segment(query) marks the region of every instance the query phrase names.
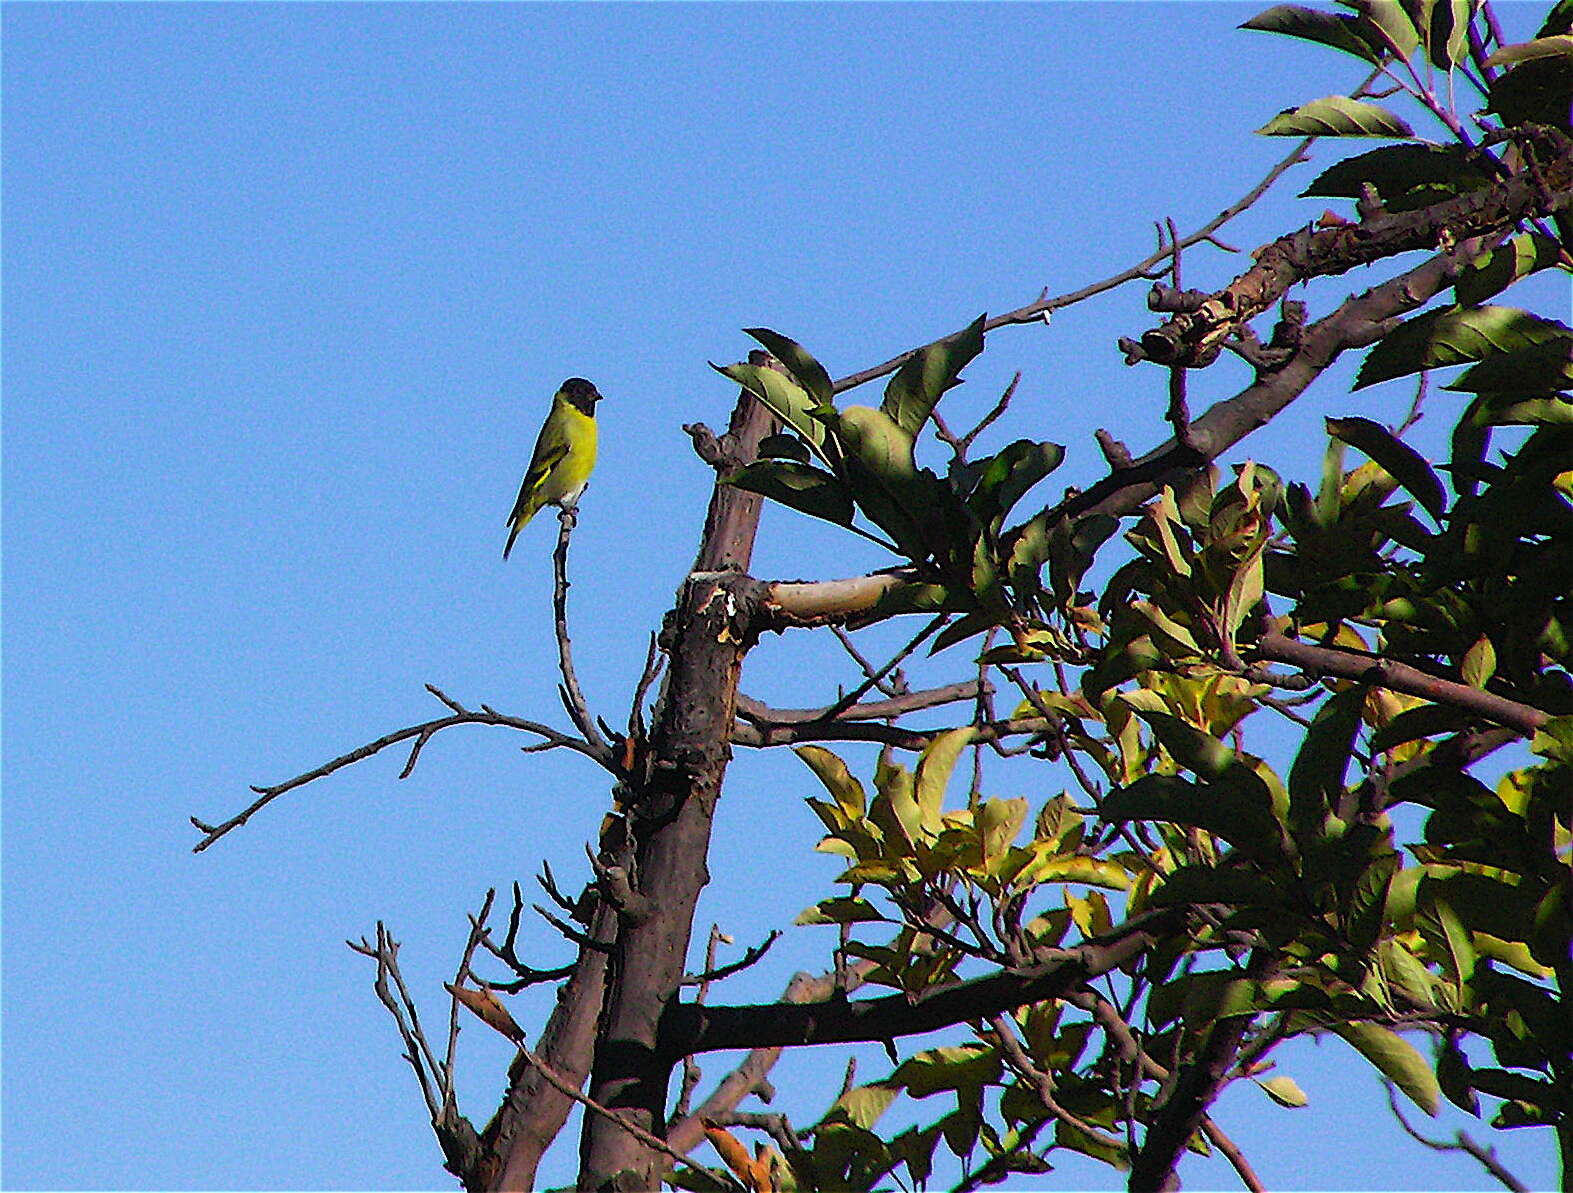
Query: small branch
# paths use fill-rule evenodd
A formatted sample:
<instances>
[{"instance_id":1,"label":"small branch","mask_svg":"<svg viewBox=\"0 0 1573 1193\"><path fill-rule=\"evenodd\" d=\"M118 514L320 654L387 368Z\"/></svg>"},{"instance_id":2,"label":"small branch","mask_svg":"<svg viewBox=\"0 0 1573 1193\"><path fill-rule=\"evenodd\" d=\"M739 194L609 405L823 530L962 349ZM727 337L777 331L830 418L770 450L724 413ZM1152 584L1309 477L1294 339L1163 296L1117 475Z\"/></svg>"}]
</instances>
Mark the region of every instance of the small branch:
<instances>
[{"instance_id":1,"label":"small branch","mask_svg":"<svg viewBox=\"0 0 1573 1193\"><path fill-rule=\"evenodd\" d=\"M415 739L411 754L398 778L403 779L411 773L425 744L438 732L451 727L470 724L506 727L537 735L544 739L532 749L567 748L580 753L605 766L609 756L586 741L562 733L544 724L501 714L485 706L478 711L466 709L429 683L426 689L453 711L453 715L411 726L388 734L277 785L251 787L260 797L240 813L218 824L209 824L192 815L190 821L204 836L193 848L193 852L202 852L227 833L243 825L257 812L280 796L374 755L391 746Z\"/></svg>"},{"instance_id":2,"label":"small branch","mask_svg":"<svg viewBox=\"0 0 1573 1193\"><path fill-rule=\"evenodd\" d=\"M737 703L738 716L754 725L768 726L821 722L832 719L843 721L860 721L893 719L911 712L976 699L981 691L978 681L967 681L936 688L907 693L890 699L849 705L836 712L837 704L815 709L773 709L740 693Z\"/></svg>"},{"instance_id":3,"label":"small branch","mask_svg":"<svg viewBox=\"0 0 1573 1193\"><path fill-rule=\"evenodd\" d=\"M1432 1150L1444 1152L1464 1152L1479 1162L1493 1178L1514 1193L1529 1193L1528 1187L1518 1180L1496 1157L1495 1149L1480 1145L1461 1129L1455 1133L1455 1143L1428 1138L1413 1127L1402 1112L1392 1081L1383 1081L1390 1109L1404 1131L1414 1140Z\"/></svg>"},{"instance_id":4,"label":"small branch","mask_svg":"<svg viewBox=\"0 0 1573 1193\"><path fill-rule=\"evenodd\" d=\"M557 544L553 554L554 586L553 602L555 630L563 683L561 691L568 713L585 740L602 760L611 759L612 752L602 737L588 708L573 665L571 644L567 624L567 593L570 586L567 576L567 556L572 532L576 524L576 508L567 505L559 511L560 530Z\"/></svg>"},{"instance_id":5,"label":"small branch","mask_svg":"<svg viewBox=\"0 0 1573 1193\"><path fill-rule=\"evenodd\" d=\"M1175 250L1212 240L1221 227L1254 204L1280 176L1292 167L1307 159L1306 152L1317 138L1307 137L1301 141L1254 186L1200 229L1174 243L1159 249L1138 263L1103 280L1051 298L1046 291L1036 300L1014 310L986 320L983 330L990 331L1010 325L1038 322L1055 310L1075 304L1134 280L1150 278L1153 268L1169 258ZM892 372L931 345L924 345L902 353L883 363L839 379L833 383L833 391L839 393Z\"/></svg>"},{"instance_id":6,"label":"small branch","mask_svg":"<svg viewBox=\"0 0 1573 1193\"><path fill-rule=\"evenodd\" d=\"M835 720L854 705L882 679L909 657L927 639L949 621L951 614L941 613L931 620L881 668L869 675L862 684L824 710L818 720L825 721Z\"/></svg>"},{"instance_id":7,"label":"small branch","mask_svg":"<svg viewBox=\"0 0 1573 1193\"><path fill-rule=\"evenodd\" d=\"M1530 737L1551 718L1543 711L1468 685L1436 677L1407 664L1339 648L1303 643L1276 633L1263 634L1254 645L1262 658L1299 667L1310 673L1359 681L1464 709Z\"/></svg>"},{"instance_id":8,"label":"small branch","mask_svg":"<svg viewBox=\"0 0 1573 1193\"><path fill-rule=\"evenodd\" d=\"M888 696L894 697L904 694L904 684L899 670L888 683L880 676L872 663L864 657L853 642L850 634L843 626L832 624L829 628L847 653L858 665L865 678L874 680L877 690Z\"/></svg>"},{"instance_id":9,"label":"small branch","mask_svg":"<svg viewBox=\"0 0 1573 1193\"><path fill-rule=\"evenodd\" d=\"M1045 951L1045 961L1026 969L1004 969L986 976L957 982L910 997L899 994L856 1002L841 1000L807 1005L776 1003L748 1006L704 1006L677 1003L669 1007L662 1046L673 1056L736 1048L857 1042L887 1042L903 1036L928 1032L1048 998L1059 997L1094 976L1109 972L1152 945L1160 933L1183 919L1183 912L1165 908L1132 917L1109 933L1071 949Z\"/></svg>"},{"instance_id":10,"label":"small branch","mask_svg":"<svg viewBox=\"0 0 1573 1193\"><path fill-rule=\"evenodd\" d=\"M729 1187L717 1180L707 1168L692 1161L659 1138L587 1096L555 1072L527 1048L520 1047L519 1054L543 1079L560 1093L578 1103L591 1112L613 1123L648 1147L658 1151L669 1159L698 1173L716 1188L724 1190Z\"/></svg>"},{"instance_id":11,"label":"small branch","mask_svg":"<svg viewBox=\"0 0 1573 1193\"><path fill-rule=\"evenodd\" d=\"M1117 1151L1124 1150L1124 1141L1104 1131L1062 1107L1056 1098L1053 1080L1050 1075L1033 1064L1004 1015L1000 1014L989 1018L993 1036L1001 1051L1006 1064L1031 1086L1042 1104L1056 1119L1082 1133L1105 1148Z\"/></svg>"},{"instance_id":12,"label":"small branch","mask_svg":"<svg viewBox=\"0 0 1573 1193\"><path fill-rule=\"evenodd\" d=\"M708 986L713 982L725 979L757 963L783 934L778 930L772 930L763 942L746 950L744 956L737 961L718 967L714 966L713 958L707 958L707 969L700 974L685 976L681 984L687 986L699 986L701 993L708 991Z\"/></svg>"}]
</instances>

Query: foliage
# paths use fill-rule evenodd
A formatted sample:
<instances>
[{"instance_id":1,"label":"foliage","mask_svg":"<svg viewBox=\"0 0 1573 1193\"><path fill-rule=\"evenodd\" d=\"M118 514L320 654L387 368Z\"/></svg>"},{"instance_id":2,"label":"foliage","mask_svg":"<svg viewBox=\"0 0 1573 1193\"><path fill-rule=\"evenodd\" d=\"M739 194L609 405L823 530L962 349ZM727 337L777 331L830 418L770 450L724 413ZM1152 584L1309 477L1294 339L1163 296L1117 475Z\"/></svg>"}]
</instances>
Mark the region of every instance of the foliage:
<instances>
[{"instance_id":1,"label":"foliage","mask_svg":"<svg viewBox=\"0 0 1573 1193\"><path fill-rule=\"evenodd\" d=\"M880 408L837 404L828 374L800 344L769 330L752 333L784 366L723 369L771 407L787 430L731 482L848 529L864 519L908 565L932 607L955 614L935 650L996 630L1009 638L979 658L1017 686L1021 701L1008 719L1076 789L1014 799L953 791L957 758L996 742L995 727L977 723L934 736L910 770L886 751L866 783L833 751L814 744L797 749L826 792L807 801L826 828L820 849L846 859L837 892L804 911L801 923L837 925L863 980L919 999L984 968L1023 971L1139 931L1153 932L1114 1002L1092 988L972 1021L972 1039L910 1055L880 1081L847 1094L785 1159L793 1189L924 1187L941 1143L986 1182L1045 1169L1058 1148L1128 1168L1134 1143L1174 1106L1179 1074L1228 1039L1224 1069L1182 1131L1191 1149L1208 1150L1202 1115L1224 1082L1249 1078L1286 1109L1306 1104L1291 1076L1269 1075L1274 1049L1300 1035L1338 1036L1428 1115L1445 1099L1503 1129L1568 1123L1573 1085L1573 881L1569 875L1573 760L1573 331L1556 319L1488 301L1530 273L1573 264L1566 210L1485 240L1453 274L1451 301L1406 318L1367 350L1354 388L1436 372L1454 418L1449 457L1431 461L1396 430L1356 414L1327 419L1327 459L1317 482L1286 481L1261 463L1205 467L1163 485L1124 532L1125 559L1105 559L1101 593L1081 585L1120 520L1056 507L1009 524L1014 509L1065 454L1056 445L1019 440L978 461L956 454L946 475L916 465L914 446L930 412L984 347L983 321L911 358L890 381ZM1304 193L1359 201L1362 219L1386 219L1487 190L1533 157L1537 125L1568 129L1573 7L1558 5L1536 41L1489 53L1478 4L1368 3L1339 14L1280 4L1244 26L1308 39L1366 59L1453 134L1444 146L1418 139L1405 119L1363 99L1318 99L1273 118L1261 133L1396 139L1326 169ZM1299 725L1300 746L1285 770L1246 749L1247 723L1281 715ZM1476 141L1430 85L1437 72L1479 88L1489 137ZM882 1138L875 1120L898 1095L942 1103L933 1121ZM1530 748L1491 781L1470 768L1510 737L1517 726ZM1328 660L1325 672L1283 656L1281 642ZM1505 722L1484 696L1523 714Z\"/></svg>"}]
</instances>

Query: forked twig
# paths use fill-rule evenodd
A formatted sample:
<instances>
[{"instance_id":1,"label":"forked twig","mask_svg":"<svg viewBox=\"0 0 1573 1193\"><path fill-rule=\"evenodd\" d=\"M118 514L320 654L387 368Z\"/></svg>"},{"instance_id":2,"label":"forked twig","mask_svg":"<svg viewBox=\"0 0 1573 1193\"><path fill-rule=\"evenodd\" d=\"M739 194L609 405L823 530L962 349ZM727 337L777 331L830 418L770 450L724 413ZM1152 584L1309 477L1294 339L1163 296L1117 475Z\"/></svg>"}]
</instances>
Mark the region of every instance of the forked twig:
<instances>
[{"instance_id":1,"label":"forked twig","mask_svg":"<svg viewBox=\"0 0 1573 1193\"><path fill-rule=\"evenodd\" d=\"M370 742L279 784L251 787L260 797L238 814L220 823L210 824L193 815L189 821L204 835L192 852L204 851L225 834L243 825L256 813L281 795L370 757L389 747L414 739L414 745L399 778L406 778L413 770L426 743L441 730L461 725L484 725L506 727L537 735L544 739L529 749L567 748L583 754L605 766L609 754L603 746L600 751L586 741L563 733L542 723L501 714L484 704L479 710L470 710L453 700L434 685L427 684L425 689L454 712L448 716L406 727Z\"/></svg>"}]
</instances>

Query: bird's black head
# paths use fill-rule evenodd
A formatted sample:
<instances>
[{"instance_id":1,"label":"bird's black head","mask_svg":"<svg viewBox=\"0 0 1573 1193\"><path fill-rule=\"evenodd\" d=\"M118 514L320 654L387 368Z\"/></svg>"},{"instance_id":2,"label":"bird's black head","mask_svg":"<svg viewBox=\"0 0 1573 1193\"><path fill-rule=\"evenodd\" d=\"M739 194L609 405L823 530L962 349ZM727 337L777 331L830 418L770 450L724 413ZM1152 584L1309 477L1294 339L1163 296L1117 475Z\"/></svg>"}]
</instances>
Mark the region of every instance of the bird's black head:
<instances>
[{"instance_id":1,"label":"bird's black head","mask_svg":"<svg viewBox=\"0 0 1573 1193\"><path fill-rule=\"evenodd\" d=\"M573 377L563 382L559 392L567 402L586 415L593 416L595 404L602 398L593 383L583 378Z\"/></svg>"}]
</instances>

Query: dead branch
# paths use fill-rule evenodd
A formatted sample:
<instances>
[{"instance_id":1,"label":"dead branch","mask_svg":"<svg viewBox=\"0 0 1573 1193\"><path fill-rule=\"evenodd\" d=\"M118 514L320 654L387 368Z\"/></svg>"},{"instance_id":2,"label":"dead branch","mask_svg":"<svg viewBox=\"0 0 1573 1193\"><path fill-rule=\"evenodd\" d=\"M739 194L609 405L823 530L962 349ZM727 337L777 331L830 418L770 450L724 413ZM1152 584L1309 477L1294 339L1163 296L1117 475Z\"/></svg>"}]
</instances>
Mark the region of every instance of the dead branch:
<instances>
[{"instance_id":1,"label":"dead branch","mask_svg":"<svg viewBox=\"0 0 1573 1193\"><path fill-rule=\"evenodd\" d=\"M189 820L204 836L193 848L193 852L204 851L225 834L243 825L257 812L280 796L374 755L389 747L414 739L414 745L399 778L404 779L411 773L425 744L441 730L461 725L484 725L505 727L537 735L544 740L532 748L566 748L580 753L605 766L607 758L586 741L570 736L541 723L501 714L484 705L478 710L466 709L433 685L427 684L426 689L453 711L452 715L410 726L388 734L277 785L251 787L260 797L240 813L218 824L210 824L194 816Z\"/></svg>"}]
</instances>

